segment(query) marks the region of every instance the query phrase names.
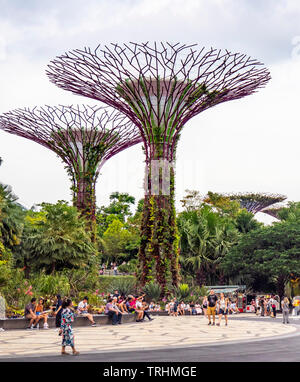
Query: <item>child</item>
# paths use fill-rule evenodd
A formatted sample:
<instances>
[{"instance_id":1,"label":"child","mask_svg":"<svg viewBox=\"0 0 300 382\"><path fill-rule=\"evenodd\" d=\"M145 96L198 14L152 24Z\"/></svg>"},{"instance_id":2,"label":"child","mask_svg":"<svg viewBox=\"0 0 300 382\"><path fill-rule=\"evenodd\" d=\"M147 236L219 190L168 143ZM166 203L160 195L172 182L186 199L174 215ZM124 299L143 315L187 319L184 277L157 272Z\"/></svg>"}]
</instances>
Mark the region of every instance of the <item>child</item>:
<instances>
[{"instance_id":1,"label":"child","mask_svg":"<svg viewBox=\"0 0 300 382\"><path fill-rule=\"evenodd\" d=\"M61 321L62 337L62 348L61 353L62 355L66 355L70 354L65 351L66 346L71 346L74 357L75 356L79 355L79 352L75 350L74 340L74 336L72 327L72 323L74 320L74 313L72 309L72 304L73 306L71 299L67 299L63 302L62 309Z\"/></svg>"}]
</instances>

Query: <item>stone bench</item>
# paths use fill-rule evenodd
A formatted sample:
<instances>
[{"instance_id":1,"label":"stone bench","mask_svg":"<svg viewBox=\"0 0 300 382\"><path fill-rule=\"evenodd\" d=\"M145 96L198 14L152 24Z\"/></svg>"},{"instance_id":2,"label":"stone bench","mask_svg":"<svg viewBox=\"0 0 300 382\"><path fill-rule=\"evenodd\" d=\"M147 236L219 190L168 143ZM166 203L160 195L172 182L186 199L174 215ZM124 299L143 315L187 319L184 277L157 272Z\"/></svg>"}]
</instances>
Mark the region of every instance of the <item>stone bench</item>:
<instances>
[{"instance_id":1,"label":"stone bench","mask_svg":"<svg viewBox=\"0 0 300 382\"><path fill-rule=\"evenodd\" d=\"M7 330L26 329L29 324L29 319L21 318L12 318L0 319L0 328ZM101 314L96 314L92 316L97 325L111 325L111 319L107 315ZM89 320L85 317L75 316L75 319L71 326L75 327L90 326L91 324ZM135 322L136 318L136 314L124 314L122 317L122 323L126 323ZM49 317L48 322L49 328L55 328L55 317ZM151 315L156 316L168 316L167 312L151 312ZM44 320L42 318L40 321L40 328L43 327Z\"/></svg>"}]
</instances>

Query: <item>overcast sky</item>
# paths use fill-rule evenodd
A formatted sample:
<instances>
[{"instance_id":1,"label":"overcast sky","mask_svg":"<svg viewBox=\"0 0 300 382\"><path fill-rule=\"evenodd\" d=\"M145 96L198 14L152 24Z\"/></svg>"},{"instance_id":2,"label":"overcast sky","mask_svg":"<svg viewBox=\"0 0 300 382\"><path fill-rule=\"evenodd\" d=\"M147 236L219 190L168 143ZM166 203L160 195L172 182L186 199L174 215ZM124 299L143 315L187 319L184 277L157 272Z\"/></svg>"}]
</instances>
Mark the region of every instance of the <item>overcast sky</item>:
<instances>
[{"instance_id":1,"label":"overcast sky","mask_svg":"<svg viewBox=\"0 0 300 382\"><path fill-rule=\"evenodd\" d=\"M270 70L272 78L268 85L257 93L241 100L224 103L200 114L189 121L182 133L178 148L176 172L176 197L178 211L185 189L195 189L206 195L208 190L216 192L264 192L285 194L289 200L300 200L299 148L300 136L299 111L300 95L300 2L296 0L49 0L0 0L0 113L19 107L29 106L84 103L94 105L96 101L74 95L58 88L49 82L45 74L46 67L50 60L68 50L88 46L94 48L100 43L138 41L163 41L187 43L197 43L201 46L220 48L249 55L264 63ZM71 200L70 183L61 160L52 152L34 142L0 131L0 156L4 161L0 169L0 182L11 185L20 202L27 207L46 201L55 203L58 199ZM139 199L143 197L144 155L140 144L122 152L105 163L98 180L96 193L98 205L107 204L110 193L116 191L127 192ZM273 220L258 213L257 218L267 223Z\"/></svg>"}]
</instances>

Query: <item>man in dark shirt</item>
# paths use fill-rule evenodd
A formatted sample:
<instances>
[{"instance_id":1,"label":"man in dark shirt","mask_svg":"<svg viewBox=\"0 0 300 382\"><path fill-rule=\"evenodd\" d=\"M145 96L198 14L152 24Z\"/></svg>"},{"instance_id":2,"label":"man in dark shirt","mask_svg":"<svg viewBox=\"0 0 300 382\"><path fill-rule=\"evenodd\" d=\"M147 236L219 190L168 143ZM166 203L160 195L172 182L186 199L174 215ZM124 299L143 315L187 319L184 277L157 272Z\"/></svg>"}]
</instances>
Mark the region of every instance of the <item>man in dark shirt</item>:
<instances>
[{"instance_id":1,"label":"man in dark shirt","mask_svg":"<svg viewBox=\"0 0 300 382\"><path fill-rule=\"evenodd\" d=\"M36 306L36 298L32 298L30 303L25 306L25 310L24 314L25 318L30 320L29 325L27 328L28 329L32 329L33 327L33 325L37 319L37 315L35 314Z\"/></svg>"},{"instance_id":2,"label":"man in dark shirt","mask_svg":"<svg viewBox=\"0 0 300 382\"><path fill-rule=\"evenodd\" d=\"M209 295L207 299L208 301L207 314L209 322L208 325L211 325L211 315L213 316L213 323L212 325L215 325L216 306L216 305L218 298L214 292L215 291L211 290Z\"/></svg>"}]
</instances>

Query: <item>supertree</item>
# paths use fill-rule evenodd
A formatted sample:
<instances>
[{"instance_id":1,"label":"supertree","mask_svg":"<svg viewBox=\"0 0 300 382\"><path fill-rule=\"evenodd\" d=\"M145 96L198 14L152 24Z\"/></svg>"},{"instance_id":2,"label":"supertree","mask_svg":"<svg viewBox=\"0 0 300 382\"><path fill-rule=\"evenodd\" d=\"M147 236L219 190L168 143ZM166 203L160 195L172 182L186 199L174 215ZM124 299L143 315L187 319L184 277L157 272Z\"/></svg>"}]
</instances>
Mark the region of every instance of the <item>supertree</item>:
<instances>
[{"instance_id":1,"label":"supertree","mask_svg":"<svg viewBox=\"0 0 300 382\"><path fill-rule=\"evenodd\" d=\"M285 208L284 206L276 205L272 205L272 207L266 208L260 211L261 212L265 213L279 220L281 220L280 215L279 217L279 212L282 211L283 208Z\"/></svg>"},{"instance_id":2,"label":"supertree","mask_svg":"<svg viewBox=\"0 0 300 382\"><path fill-rule=\"evenodd\" d=\"M226 195L232 200L235 200L239 202L242 208L246 208L248 212L255 214L259 212L264 212L263 210L271 206L276 203L281 202L287 199L287 197L283 195L278 194L256 193L238 193L236 194L230 194Z\"/></svg>"},{"instance_id":3,"label":"supertree","mask_svg":"<svg viewBox=\"0 0 300 382\"><path fill-rule=\"evenodd\" d=\"M269 72L257 61L250 58L243 54L213 49L197 48L197 44L192 45L161 43L131 43L121 45L117 44L105 45L102 49L99 45L94 51L88 48L74 50L55 58L50 64L47 73L51 81L58 86L73 93L101 101L117 109L125 114L138 126L143 140L146 158L145 194L139 255L140 272L138 276L142 286L154 276L164 291L169 280L176 286L179 280L178 267L178 238L174 200L174 165L177 144L183 127L190 118L211 107L223 102L240 98L253 93L256 89L265 85L270 78Z\"/></svg>"},{"instance_id":4,"label":"supertree","mask_svg":"<svg viewBox=\"0 0 300 382\"><path fill-rule=\"evenodd\" d=\"M0 129L36 142L54 151L66 165L66 169L72 181L73 203L90 224L90 228L94 227L96 202L95 193L96 181L102 166L111 157L123 150L142 141L138 130L126 116L108 107L94 107L82 105L83 106L47 106L31 109L27 108L10 111L0 116Z\"/></svg>"}]
</instances>

